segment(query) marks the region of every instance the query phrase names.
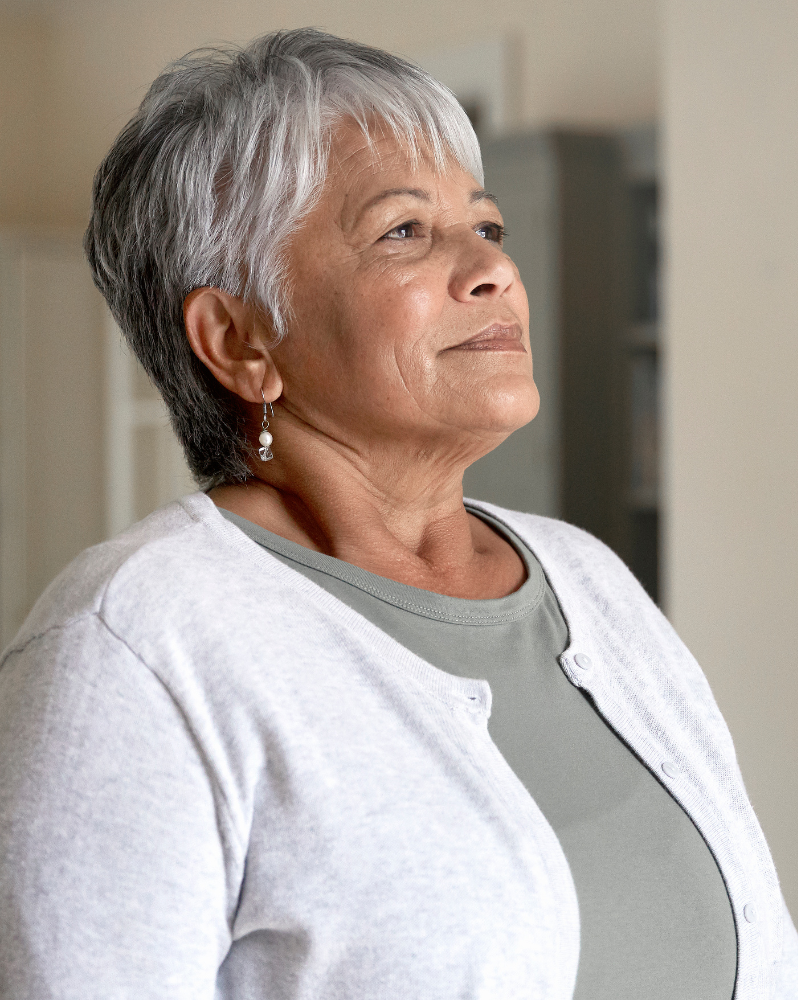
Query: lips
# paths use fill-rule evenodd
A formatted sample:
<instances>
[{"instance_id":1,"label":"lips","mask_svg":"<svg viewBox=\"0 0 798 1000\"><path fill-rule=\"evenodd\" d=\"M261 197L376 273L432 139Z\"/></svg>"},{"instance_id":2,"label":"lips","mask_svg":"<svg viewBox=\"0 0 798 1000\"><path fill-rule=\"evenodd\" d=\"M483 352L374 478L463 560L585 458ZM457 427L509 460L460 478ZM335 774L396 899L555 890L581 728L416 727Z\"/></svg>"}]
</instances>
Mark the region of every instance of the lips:
<instances>
[{"instance_id":1,"label":"lips","mask_svg":"<svg viewBox=\"0 0 798 1000\"><path fill-rule=\"evenodd\" d=\"M522 330L518 324L508 324L494 323L467 340L455 345L447 350L500 350L521 352L526 353L522 338Z\"/></svg>"}]
</instances>

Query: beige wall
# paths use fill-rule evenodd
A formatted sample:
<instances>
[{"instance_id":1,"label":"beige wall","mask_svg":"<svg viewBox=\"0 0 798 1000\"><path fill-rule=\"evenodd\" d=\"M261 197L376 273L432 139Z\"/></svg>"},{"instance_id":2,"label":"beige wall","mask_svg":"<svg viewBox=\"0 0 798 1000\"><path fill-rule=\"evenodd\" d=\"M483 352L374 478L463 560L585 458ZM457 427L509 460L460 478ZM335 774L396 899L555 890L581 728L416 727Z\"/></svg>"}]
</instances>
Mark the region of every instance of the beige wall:
<instances>
[{"instance_id":1,"label":"beige wall","mask_svg":"<svg viewBox=\"0 0 798 1000\"><path fill-rule=\"evenodd\" d=\"M3 12L0 6L0 224L26 224L47 222L51 207L47 202L47 162L53 87L51 72L53 49L53 32L48 21L41 15L30 15L18 11Z\"/></svg>"},{"instance_id":2,"label":"beige wall","mask_svg":"<svg viewBox=\"0 0 798 1000\"><path fill-rule=\"evenodd\" d=\"M103 539L103 399L93 371L83 360L102 358L102 300L93 285L83 259L78 238L64 238L64 247L47 247L23 257L23 316L26 331L35 335L26 337L26 467L27 593L31 603L63 566L80 550Z\"/></svg>"},{"instance_id":3,"label":"beige wall","mask_svg":"<svg viewBox=\"0 0 798 1000\"><path fill-rule=\"evenodd\" d=\"M455 44L477 42L482 38L511 37L518 93L512 94L517 125L562 122L626 124L652 119L655 112L656 46L654 0L537 0L507 0L497 7L477 0L364 3L360 0L213 0L71 0L42 7L50 14L26 18L0 11L0 57L10 54L11 60L0 76L0 99L10 92L16 105L24 105L14 120L24 125L14 155L0 159L4 174L8 158L18 186L0 195L0 224L29 217L65 225L82 224L88 210L91 177L98 162L158 71L170 60L197 46L225 40L240 42L277 27L318 26L412 56ZM17 131L9 118L0 139Z\"/></svg>"},{"instance_id":4,"label":"beige wall","mask_svg":"<svg viewBox=\"0 0 798 1000\"><path fill-rule=\"evenodd\" d=\"M667 0L663 95L666 176L668 186L667 387L667 601L672 620L705 669L735 739L744 776L775 855L792 912L798 917L798 448L798 7L793 0Z\"/></svg>"},{"instance_id":5,"label":"beige wall","mask_svg":"<svg viewBox=\"0 0 798 1000\"><path fill-rule=\"evenodd\" d=\"M80 550L105 538L104 495L103 302L91 279L82 251L80 231L40 230L35 233L0 233L0 647L10 641L32 605L47 584Z\"/></svg>"}]
</instances>

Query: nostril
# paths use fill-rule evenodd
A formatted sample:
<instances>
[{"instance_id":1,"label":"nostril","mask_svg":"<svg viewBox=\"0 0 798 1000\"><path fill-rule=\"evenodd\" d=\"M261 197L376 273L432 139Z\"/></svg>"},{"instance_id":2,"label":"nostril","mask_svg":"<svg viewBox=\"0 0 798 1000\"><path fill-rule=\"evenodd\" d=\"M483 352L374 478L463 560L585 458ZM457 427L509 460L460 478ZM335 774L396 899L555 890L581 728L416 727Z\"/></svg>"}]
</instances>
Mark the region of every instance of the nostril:
<instances>
[{"instance_id":1,"label":"nostril","mask_svg":"<svg viewBox=\"0 0 798 1000\"><path fill-rule=\"evenodd\" d=\"M490 293L495 289L495 285L491 283L484 283L477 286L471 290L471 295L479 295L483 294Z\"/></svg>"}]
</instances>

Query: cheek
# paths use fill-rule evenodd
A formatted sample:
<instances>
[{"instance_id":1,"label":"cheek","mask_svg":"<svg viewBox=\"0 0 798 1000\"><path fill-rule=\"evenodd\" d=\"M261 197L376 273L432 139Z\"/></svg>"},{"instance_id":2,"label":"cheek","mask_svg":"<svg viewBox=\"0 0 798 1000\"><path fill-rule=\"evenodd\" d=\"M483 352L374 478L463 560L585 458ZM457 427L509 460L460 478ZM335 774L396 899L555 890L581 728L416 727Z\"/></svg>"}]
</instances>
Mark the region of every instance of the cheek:
<instances>
[{"instance_id":1,"label":"cheek","mask_svg":"<svg viewBox=\"0 0 798 1000\"><path fill-rule=\"evenodd\" d=\"M519 272L518 268L512 258L505 258L510 262L515 280L512 284L511 288L505 292L507 302L522 322L524 326L528 326L529 316L529 306L527 293Z\"/></svg>"},{"instance_id":2,"label":"cheek","mask_svg":"<svg viewBox=\"0 0 798 1000\"><path fill-rule=\"evenodd\" d=\"M345 317L346 350L359 360L355 362L358 367L369 367L386 372L411 364L415 367L425 363L424 359L431 361L439 346L436 337L441 304L440 299L426 284L418 280L408 279L399 282L378 281L362 285L348 302Z\"/></svg>"},{"instance_id":3,"label":"cheek","mask_svg":"<svg viewBox=\"0 0 798 1000\"><path fill-rule=\"evenodd\" d=\"M436 379L434 360L446 337L440 326L447 289L418 269L401 273L387 261L362 271L331 275L331 269L317 268L313 282L304 273L294 286L293 320L284 343L278 349L283 359L287 391L299 404L348 410L357 406L396 405L409 394L415 396Z\"/></svg>"},{"instance_id":4,"label":"cheek","mask_svg":"<svg viewBox=\"0 0 798 1000\"><path fill-rule=\"evenodd\" d=\"M311 281L305 274L300 281L296 281L291 299L291 317L285 339L274 352L275 361L281 369L288 394L293 396L295 401L307 402L335 394L337 389L345 382L351 370L346 343L346 327L347 302L338 285L329 282L324 274L316 274Z\"/></svg>"},{"instance_id":5,"label":"cheek","mask_svg":"<svg viewBox=\"0 0 798 1000\"><path fill-rule=\"evenodd\" d=\"M528 298L525 287L519 277L513 290L512 304L518 316L522 321L524 327L528 329L529 323L529 305Z\"/></svg>"}]
</instances>

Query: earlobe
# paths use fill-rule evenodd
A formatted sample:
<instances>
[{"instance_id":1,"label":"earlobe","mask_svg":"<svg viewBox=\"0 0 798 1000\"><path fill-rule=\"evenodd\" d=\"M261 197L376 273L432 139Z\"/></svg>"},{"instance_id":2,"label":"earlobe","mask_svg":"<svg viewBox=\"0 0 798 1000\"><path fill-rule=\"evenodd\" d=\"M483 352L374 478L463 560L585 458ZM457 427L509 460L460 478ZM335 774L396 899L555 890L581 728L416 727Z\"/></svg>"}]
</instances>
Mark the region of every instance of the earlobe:
<instances>
[{"instance_id":1,"label":"earlobe","mask_svg":"<svg viewBox=\"0 0 798 1000\"><path fill-rule=\"evenodd\" d=\"M272 400L282 393L282 382L255 318L255 310L240 299L213 286L194 289L186 298L183 305L184 325L190 345L195 354L225 388L249 402L260 402L264 390Z\"/></svg>"}]
</instances>

